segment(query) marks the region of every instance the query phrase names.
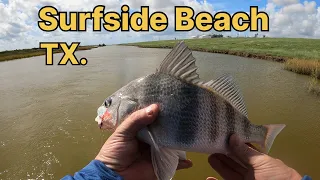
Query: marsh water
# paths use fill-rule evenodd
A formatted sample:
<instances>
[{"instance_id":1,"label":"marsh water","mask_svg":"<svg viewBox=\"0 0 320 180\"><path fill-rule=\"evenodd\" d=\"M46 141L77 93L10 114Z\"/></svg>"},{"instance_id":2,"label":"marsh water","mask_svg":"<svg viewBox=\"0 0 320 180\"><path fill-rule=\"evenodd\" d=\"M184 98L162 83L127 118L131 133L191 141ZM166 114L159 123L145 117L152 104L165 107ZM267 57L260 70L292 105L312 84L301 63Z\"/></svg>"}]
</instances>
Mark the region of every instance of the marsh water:
<instances>
[{"instance_id":1,"label":"marsh water","mask_svg":"<svg viewBox=\"0 0 320 180\"><path fill-rule=\"evenodd\" d=\"M89 60L87 66L45 66L45 56L34 57L0 63L0 179L59 179L68 174L72 174L87 165L95 156L109 135L109 133L101 131L94 120L97 108L108 95L135 78L154 72L162 60L170 50L166 49L144 49L135 47L113 46L108 46L85 51L76 52L78 58L85 57ZM308 82L308 77L292 73L282 69L282 64L268 61L244 58L233 56L198 52L192 52L197 60L198 71L203 81L213 79L225 73L233 75L244 95L250 120L257 124L284 123L288 125L276 139L269 155L279 158L303 174L310 174L315 180L320 178L319 164L320 160L320 98L308 93L306 86ZM192 169L178 171L174 179L204 179L208 176L216 175L207 162L207 154L189 153L186 155L195 163ZM61 58L62 54L54 54L55 63Z\"/></svg>"}]
</instances>

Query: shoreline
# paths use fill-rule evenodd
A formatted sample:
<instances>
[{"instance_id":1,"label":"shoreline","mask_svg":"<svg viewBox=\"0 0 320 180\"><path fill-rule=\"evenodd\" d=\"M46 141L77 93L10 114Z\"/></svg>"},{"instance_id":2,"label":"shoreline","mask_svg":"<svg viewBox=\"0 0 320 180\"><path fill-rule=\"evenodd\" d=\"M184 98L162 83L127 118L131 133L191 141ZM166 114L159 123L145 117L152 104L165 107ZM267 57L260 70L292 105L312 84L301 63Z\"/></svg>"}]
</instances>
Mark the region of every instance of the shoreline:
<instances>
[{"instance_id":1,"label":"shoreline","mask_svg":"<svg viewBox=\"0 0 320 180\"><path fill-rule=\"evenodd\" d=\"M204 52L215 53L220 54L233 55L241 57L252 58L258 59L267 60L284 63L288 60L284 57L280 57L269 55L254 54L250 53L237 51L225 50L219 50L200 48L189 48L190 50L195 51ZM153 48L168 49L172 49L172 46L154 46L142 45L138 45L120 44L123 46L135 46L141 48Z\"/></svg>"},{"instance_id":2,"label":"shoreline","mask_svg":"<svg viewBox=\"0 0 320 180\"><path fill-rule=\"evenodd\" d=\"M26 49L18 50L4 51L0 52L0 63L2 62L16 60L26 58L34 57L39 56L46 55L46 49L34 48L32 49ZM89 50L100 47L98 46L79 46L76 51L82 51ZM53 54L59 53L63 53L64 52L60 49L54 49L53 52Z\"/></svg>"},{"instance_id":3,"label":"shoreline","mask_svg":"<svg viewBox=\"0 0 320 180\"><path fill-rule=\"evenodd\" d=\"M320 48L320 40L312 40L317 42L316 46L306 48L296 56L293 54L297 52L291 52L289 48L288 49L282 48L281 53L286 54L290 54L286 56L276 55L271 53L275 46L284 46L288 44L295 44L291 49L300 48L304 46L306 42L289 42L292 41L310 41L307 39L302 39L276 38L210 38L208 39L181 39L187 44L189 49L194 51L214 53L221 54L234 55L240 57L259 59L263 60L267 60L277 62L284 64L284 69L298 74L307 75L320 80L320 56L314 55L316 58L310 57L311 52L316 50L318 44ZM135 46L141 48L150 48L171 49L174 45L174 44L182 40L166 40L162 41L154 41L133 43L119 44L125 46ZM246 41L250 41L252 44L247 50L245 45ZM269 50L267 45L265 49L258 47L265 43L269 45ZM228 46L230 46L229 50L224 50L220 45L220 43L225 43L221 46L223 46L227 49ZM254 53L254 51L258 52L260 53ZM277 41L280 41L279 45ZM239 48L235 46L241 46ZM287 57L290 55L292 57Z\"/></svg>"}]
</instances>

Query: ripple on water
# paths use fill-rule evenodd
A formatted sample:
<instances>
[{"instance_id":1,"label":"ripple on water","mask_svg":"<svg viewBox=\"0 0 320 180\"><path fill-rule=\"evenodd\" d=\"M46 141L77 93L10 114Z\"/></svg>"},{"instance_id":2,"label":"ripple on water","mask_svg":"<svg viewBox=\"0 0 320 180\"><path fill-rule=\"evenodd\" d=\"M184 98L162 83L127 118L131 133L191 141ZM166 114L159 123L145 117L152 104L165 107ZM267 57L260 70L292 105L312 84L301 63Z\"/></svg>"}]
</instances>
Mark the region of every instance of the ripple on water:
<instances>
[{"instance_id":1,"label":"ripple on water","mask_svg":"<svg viewBox=\"0 0 320 180\"><path fill-rule=\"evenodd\" d=\"M55 166L61 166L59 159L53 154L54 153L50 151L36 157L33 159L29 159L28 162L22 160L21 163L18 164L14 167L5 170L1 172L0 170L0 179L4 178L5 179L20 179L24 177L27 179L56 179L54 175L55 172L53 171L52 167ZM35 164L30 164L31 162Z\"/></svg>"},{"instance_id":2,"label":"ripple on water","mask_svg":"<svg viewBox=\"0 0 320 180\"><path fill-rule=\"evenodd\" d=\"M54 163L55 164L61 165L57 157L51 152L48 152L42 155L41 163L42 162L40 166L38 165L32 165L32 171L28 171L26 177L29 179L37 179L41 178L50 179L54 179L54 172L52 172L51 167Z\"/></svg>"}]
</instances>

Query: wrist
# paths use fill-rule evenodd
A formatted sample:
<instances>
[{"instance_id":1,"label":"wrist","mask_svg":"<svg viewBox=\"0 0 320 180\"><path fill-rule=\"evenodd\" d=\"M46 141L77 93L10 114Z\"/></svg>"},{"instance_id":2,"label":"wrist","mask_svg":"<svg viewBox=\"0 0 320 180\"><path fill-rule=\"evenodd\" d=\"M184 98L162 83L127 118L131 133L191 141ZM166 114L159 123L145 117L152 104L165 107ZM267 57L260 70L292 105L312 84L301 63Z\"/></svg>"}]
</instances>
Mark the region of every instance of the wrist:
<instances>
[{"instance_id":1,"label":"wrist","mask_svg":"<svg viewBox=\"0 0 320 180\"><path fill-rule=\"evenodd\" d=\"M118 173L119 171L120 173L123 168L120 167L119 163L115 162L114 161L112 158L110 158L103 156L102 157L98 155L97 155L95 159L96 160L101 161L105 166L114 171Z\"/></svg>"},{"instance_id":2,"label":"wrist","mask_svg":"<svg viewBox=\"0 0 320 180\"><path fill-rule=\"evenodd\" d=\"M302 176L295 170L291 168L291 178L289 179L296 180L301 180L302 178Z\"/></svg>"}]
</instances>

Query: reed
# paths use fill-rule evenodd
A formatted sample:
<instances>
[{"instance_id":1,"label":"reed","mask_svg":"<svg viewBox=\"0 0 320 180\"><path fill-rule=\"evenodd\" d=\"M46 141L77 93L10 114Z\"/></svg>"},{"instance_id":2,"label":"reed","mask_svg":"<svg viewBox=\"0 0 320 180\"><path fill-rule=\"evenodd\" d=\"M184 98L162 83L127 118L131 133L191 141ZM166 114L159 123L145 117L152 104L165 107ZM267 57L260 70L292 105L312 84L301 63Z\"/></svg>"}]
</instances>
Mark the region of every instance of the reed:
<instances>
[{"instance_id":1,"label":"reed","mask_svg":"<svg viewBox=\"0 0 320 180\"><path fill-rule=\"evenodd\" d=\"M320 61L312 60L306 60L294 59L290 59L286 61L284 65L284 69L300 74L308 75L315 79L320 79Z\"/></svg>"},{"instance_id":2,"label":"reed","mask_svg":"<svg viewBox=\"0 0 320 180\"><path fill-rule=\"evenodd\" d=\"M320 80L316 79L318 78L312 77L309 83L308 89L309 91L310 92L319 96L320 96Z\"/></svg>"},{"instance_id":3,"label":"reed","mask_svg":"<svg viewBox=\"0 0 320 180\"><path fill-rule=\"evenodd\" d=\"M309 84L308 88L309 92L313 93L319 96L320 96L320 79L319 81L320 77L320 61L317 61L318 64L316 65L316 69L312 72L311 79L309 83Z\"/></svg>"}]
</instances>

